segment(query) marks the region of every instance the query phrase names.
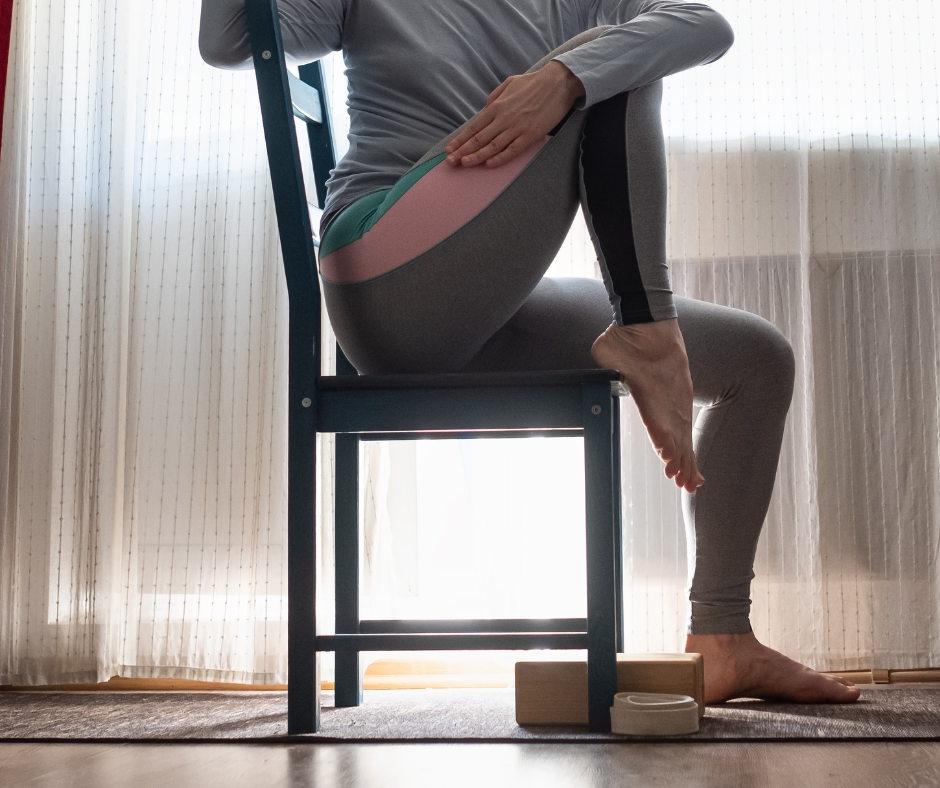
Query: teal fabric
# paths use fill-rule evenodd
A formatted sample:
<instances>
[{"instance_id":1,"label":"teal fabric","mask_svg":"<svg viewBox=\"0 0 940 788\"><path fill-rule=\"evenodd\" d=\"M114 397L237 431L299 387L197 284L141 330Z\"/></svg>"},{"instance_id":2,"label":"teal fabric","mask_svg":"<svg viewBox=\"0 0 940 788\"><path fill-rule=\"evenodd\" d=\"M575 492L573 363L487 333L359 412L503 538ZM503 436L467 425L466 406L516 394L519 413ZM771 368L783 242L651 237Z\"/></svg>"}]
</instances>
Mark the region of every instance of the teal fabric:
<instances>
[{"instance_id":1,"label":"teal fabric","mask_svg":"<svg viewBox=\"0 0 940 788\"><path fill-rule=\"evenodd\" d=\"M319 250L320 259L362 237L369 228L374 224L373 217L382 204L391 189L383 189L363 196L344 209L329 226L321 239Z\"/></svg>"},{"instance_id":2,"label":"teal fabric","mask_svg":"<svg viewBox=\"0 0 940 788\"><path fill-rule=\"evenodd\" d=\"M445 159L446 154L442 153L415 167L404 175L391 189L385 189L372 192L362 197L343 210L330 225L321 240L320 251L321 258L359 239L375 225L401 197L425 175Z\"/></svg>"}]
</instances>

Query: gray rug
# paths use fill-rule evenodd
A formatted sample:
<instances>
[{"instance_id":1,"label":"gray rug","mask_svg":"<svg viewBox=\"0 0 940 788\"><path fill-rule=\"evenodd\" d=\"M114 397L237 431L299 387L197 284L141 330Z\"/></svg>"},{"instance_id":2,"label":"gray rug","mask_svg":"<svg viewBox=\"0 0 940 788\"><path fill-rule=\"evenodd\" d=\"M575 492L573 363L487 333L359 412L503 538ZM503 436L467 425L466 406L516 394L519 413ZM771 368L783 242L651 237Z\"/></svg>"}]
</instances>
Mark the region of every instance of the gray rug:
<instances>
[{"instance_id":1,"label":"gray rug","mask_svg":"<svg viewBox=\"0 0 940 788\"><path fill-rule=\"evenodd\" d=\"M286 727L286 694L265 692L208 693L66 693L0 692L0 740L129 740L350 741L436 741L591 742L634 738L593 733L578 727L520 727L514 722L513 690L422 690L366 692L366 704L356 709L333 709L331 695L325 692L321 734L288 738ZM741 741L775 739L798 740L940 740L940 690L925 687L863 689L860 702L850 705L805 705L739 701L709 708L697 734L674 738L687 740Z\"/></svg>"}]
</instances>

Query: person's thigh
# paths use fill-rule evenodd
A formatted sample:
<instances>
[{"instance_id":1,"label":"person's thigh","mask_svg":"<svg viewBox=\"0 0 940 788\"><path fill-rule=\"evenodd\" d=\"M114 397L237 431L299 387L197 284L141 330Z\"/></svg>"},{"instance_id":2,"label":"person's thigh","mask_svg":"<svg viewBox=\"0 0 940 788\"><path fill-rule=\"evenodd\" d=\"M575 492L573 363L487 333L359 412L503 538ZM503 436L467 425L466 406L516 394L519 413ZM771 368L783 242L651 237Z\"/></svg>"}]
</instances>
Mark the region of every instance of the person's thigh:
<instances>
[{"instance_id":1,"label":"person's thigh","mask_svg":"<svg viewBox=\"0 0 940 788\"><path fill-rule=\"evenodd\" d=\"M599 280L583 278L543 278L511 319L492 336L466 365L463 371L538 371L556 369L586 369L596 367L590 352L592 344L611 323L611 306L605 284ZM756 315L729 307L688 298L676 297L678 319L688 353L696 406L711 407L723 404L731 393L747 386L757 368L772 368L791 354L787 342L770 323ZM784 374L778 382L772 375L769 383L761 379L760 397L777 407L780 401L788 401L792 380Z\"/></svg>"},{"instance_id":2,"label":"person's thigh","mask_svg":"<svg viewBox=\"0 0 940 788\"><path fill-rule=\"evenodd\" d=\"M611 323L612 310L604 283L599 280L583 278L552 278L544 277L512 318L489 339L463 370L476 372L535 371L596 368L590 353L593 342Z\"/></svg>"},{"instance_id":3,"label":"person's thigh","mask_svg":"<svg viewBox=\"0 0 940 788\"><path fill-rule=\"evenodd\" d=\"M578 208L578 153L585 112L574 112L547 142L515 161L497 168L454 168L440 161L402 194L362 236L337 248L328 247L319 262L325 300L335 334L346 355L360 372L370 374L460 370L480 349L486 341L514 315L539 282L563 242ZM324 235L324 245L330 244L336 228L330 227Z\"/></svg>"}]
</instances>

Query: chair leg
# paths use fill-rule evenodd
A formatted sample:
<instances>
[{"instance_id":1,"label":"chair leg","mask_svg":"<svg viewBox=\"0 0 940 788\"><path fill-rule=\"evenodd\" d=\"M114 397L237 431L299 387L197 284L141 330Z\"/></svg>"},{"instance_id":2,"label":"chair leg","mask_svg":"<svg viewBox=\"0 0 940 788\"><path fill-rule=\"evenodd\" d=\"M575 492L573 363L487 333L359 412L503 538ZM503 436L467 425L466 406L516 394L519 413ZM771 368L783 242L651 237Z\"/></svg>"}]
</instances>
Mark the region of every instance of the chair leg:
<instances>
[{"instance_id":1,"label":"chair leg","mask_svg":"<svg viewBox=\"0 0 940 788\"><path fill-rule=\"evenodd\" d=\"M288 734L316 733L320 726L320 659L316 647L316 462L315 385L299 380L295 358L309 348L309 343L295 340L296 332L292 323L288 418L288 715Z\"/></svg>"},{"instance_id":2,"label":"chair leg","mask_svg":"<svg viewBox=\"0 0 940 788\"><path fill-rule=\"evenodd\" d=\"M358 634L360 621L359 590L359 436L355 434L336 434L335 526L335 565L336 633L341 634ZM363 697L359 651L337 651L335 655L335 707L349 707L361 705Z\"/></svg>"},{"instance_id":3,"label":"chair leg","mask_svg":"<svg viewBox=\"0 0 940 788\"><path fill-rule=\"evenodd\" d=\"M613 504L613 404L609 385L584 386L583 394L586 518L588 675L588 706L589 726L592 731L610 731L610 708L617 690L616 636L616 569L615 518Z\"/></svg>"},{"instance_id":4,"label":"chair leg","mask_svg":"<svg viewBox=\"0 0 940 788\"><path fill-rule=\"evenodd\" d=\"M615 396L611 398L613 418L612 439L612 466L614 526L615 530L614 537L615 580L616 648L618 653L623 653L625 649L624 637L623 574L623 516L620 413L621 398Z\"/></svg>"}]
</instances>

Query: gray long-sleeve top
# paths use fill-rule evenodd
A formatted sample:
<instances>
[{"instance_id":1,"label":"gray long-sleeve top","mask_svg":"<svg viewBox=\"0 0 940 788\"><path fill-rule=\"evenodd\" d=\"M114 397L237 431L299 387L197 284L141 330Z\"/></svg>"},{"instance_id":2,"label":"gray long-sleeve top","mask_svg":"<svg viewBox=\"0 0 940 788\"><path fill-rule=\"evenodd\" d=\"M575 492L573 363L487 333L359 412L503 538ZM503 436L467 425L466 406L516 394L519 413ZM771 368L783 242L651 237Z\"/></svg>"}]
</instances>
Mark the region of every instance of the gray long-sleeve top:
<instances>
[{"instance_id":1,"label":"gray long-sleeve top","mask_svg":"<svg viewBox=\"0 0 940 788\"><path fill-rule=\"evenodd\" d=\"M373 190L391 187L428 149L483 107L490 92L509 76L522 73L549 52L581 32L600 25L614 25L597 38L557 58L579 78L585 87L584 107L672 74L719 58L733 43L732 29L720 14L700 3L671 0L278 0L286 52L295 62L308 62L342 49L349 83L350 148L330 178L324 225L341 209ZM211 65L234 69L250 67L250 48L242 0L203 0L199 42L201 56Z\"/></svg>"}]
</instances>

